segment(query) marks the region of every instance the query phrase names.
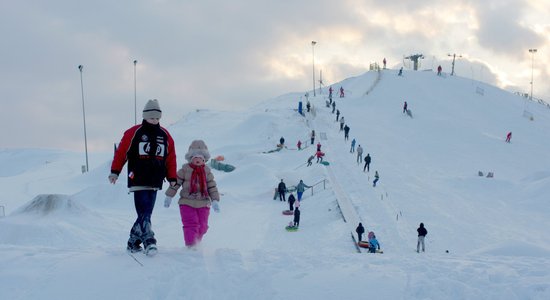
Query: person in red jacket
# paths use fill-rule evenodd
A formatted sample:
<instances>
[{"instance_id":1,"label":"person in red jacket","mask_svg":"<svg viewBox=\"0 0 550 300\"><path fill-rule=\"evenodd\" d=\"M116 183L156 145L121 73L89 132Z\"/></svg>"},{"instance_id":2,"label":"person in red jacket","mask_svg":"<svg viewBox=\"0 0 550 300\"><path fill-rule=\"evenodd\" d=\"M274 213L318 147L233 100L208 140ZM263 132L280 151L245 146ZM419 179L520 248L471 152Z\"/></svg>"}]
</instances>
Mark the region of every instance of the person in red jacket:
<instances>
[{"instance_id":1,"label":"person in red jacket","mask_svg":"<svg viewBox=\"0 0 550 300\"><path fill-rule=\"evenodd\" d=\"M124 166L128 161L127 169L128 173L128 183L129 192L133 192L137 218L130 231L130 235L127 245L127 250L132 253L141 251L142 242L147 255L154 255L157 251L155 239L151 224L151 217L156 199L157 191L162 189L163 182L166 177L172 186L176 184L177 176L176 153L173 139L167 130L159 125L159 121L162 114L158 101L154 99L148 101L143 110L143 122L126 130L115 153L111 168L111 172L108 178L111 184L116 183Z\"/></svg>"},{"instance_id":2,"label":"person in red jacket","mask_svg":"<svg viewBox=\"0 0 550 300\"><path fill-rule=\"evenodd\" d=\"M509 132L506 137L506 142L509 143L510 143L512 135L512 132Z\"/></svg>"}]
</instances>

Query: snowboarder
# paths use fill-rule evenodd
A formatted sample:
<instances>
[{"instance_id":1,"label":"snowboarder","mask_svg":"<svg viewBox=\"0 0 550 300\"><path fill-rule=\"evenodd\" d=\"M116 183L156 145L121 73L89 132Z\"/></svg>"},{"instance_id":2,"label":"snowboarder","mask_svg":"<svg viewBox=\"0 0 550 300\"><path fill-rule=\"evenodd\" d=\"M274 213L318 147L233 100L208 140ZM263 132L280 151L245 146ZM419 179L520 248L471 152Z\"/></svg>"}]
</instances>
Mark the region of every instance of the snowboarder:
<instances>
[{"instance_id":1,"label":"snowboarder","mask_svg":"<svg viewBox=\"0 0 550 300\"><path fill-rule=\"evenodd\" d=\"M307 167L311 166L312 165L312 161L315 157L315 155L312 155L308 158L307 163Z\"/></svg>"},{"instance_id":2,"label":"snowboarder","mask_svg":"<svg viewBox=\"0 0 550 300\"><path fill-rule=\"evenodd\" d=\"M336 122L340 121L339 120L340 112L341 111L337 110L336 115Z\"/></svg>"},{"instance_id":3,"label":"snowboarder","mask_svg":"<svg viewBox=\"0 0 550 300\"><path fill-rule=\"evenodd\" d=\"M380 250L380 245L374 233L373 232L371 236L371 232L369 232L369 241L368 239L369 245L369 253L376 253L376 250Z\"/></svg>"},{"instance_id":4,"label":"snowboarder","mask_svg":"<svg viewBox=\"0 0 550 300\"><path fill-rule=\"evenodd\" d=\"M340 98L344 98L344 91L343 87L340 87Z\"/></svg>"},{"instance_id":5,"label":"snowboarder","mask_svg":"<svg viewBox=\"0 0 550 300\"><path fill-rule=\"evenodd\" d=\"M418 233L417 250L416 252L419 253L420 249L420 245L422 245L422 252L425 252L425 242L424 244L425 237L427 234L428 233L426 228L425 228L423 223L420 223L419 227L417 230Z\"/></svg>"},{"instance_id":6,"label":"snowboarder","mask_svg":"<svg viewBox=\"0 0 550 300\"><path fill-rule=\"evenodd\" d=\"M511 138L512 136L512 132L509 132L506 137L506 142L509 143L510 143Z\"/></svg>"},{"instance_id":7,"label":"snowboarder","mask_svg":"<svg viewBox=\"0 0 550 300\"><path fill-rule=\"evenodd\" d=\"M299 227L300 217L301 211L300 213L299 206L297 206L294 211L294 220L293 218L294 223L294 227Z\"/></svg>"},{"instance_id":8,"label":"snowboarder","mask_svg":"<svg viewBox=\"0 0 550 300\"><path fill-rule=\"evenodd\" d=\"M283 183L283 179L281 179L281 181L278 185L278 189L279 197L280 201L286 201L285 196L285 194L287 190L287 188L284 182Z\"/></svg>"},{"instance_id":9,"label":"snowboarder","mask_svg":"<svg viewBox=\"0 0 550 300\"><path fill-rule=\"evenodd\" d=\"M362 160L363 149L360 144L357 149L357 163L360 164L361 164Z\"/></svg>"},{"instance_id":10,"label":"snowboarder","mask_svg":"<svg viewBox=\"0 0 550 300\"><path fill-rule=\"evenodd\" d=\"M346 124L344 127L344 137L346 141L349 140L349 135L350 127Z\"/></svg>"},{"instance_id":11,"label":"snowboarder","mask_svg":"<svg viewBox=\"0 0 550 300\"><path fill-rule=\"evenodd\" d=\"M365 169L368 173L370 171L370 167L371 159L370 154L368 153L364 160L365 161L364 170L363 170L365 173Z\"/></svg>"},{"instance_id":12,"label":"snowboarder","mask_svg":"<svg viewBox=\"0 0 550 300\"><path fill-rule=\"evenodd\" d=\"M362 235L365 231L365 230L361 222L360 222L357 228L356 227L356 232L358 235L358 242L361 242L362 240Z\"/></svg>"},{"instance_id":13,"label":"snowboarder","mask_svg":"<svg viewBox=\"0 0 550 300\"><path fill-rule=\"evenodd\" d=\"M343 127L345 123L343 115L340 119L340 131L343 131Z\"/></svg>"},{"instance_id":14,"label":"snowboarder","mask_svg":"<svg viewBox=\"0 0 550 300\"><path fill-rule=\"evenodd\" d=\"M386 58L384 58L383 61L383 69L386 69Z\"/></svg>"},{"instance_id":15,"label":"snowboarder","mask_svg":"<svg viewBox=\"0 0 550 300\"><path fill-rule=\"evenodd\" d=\"M355 138L353 139L352 139L350 151L350 153L354 153L355 151L355 146L356 142Z\"/></svg>"},{"instance_id":16,"label":"snowboarder","mask_svg":"<svg viewBox=\"0 0 550 300\"><path fill-rule=\"evenodd\" d=\"M373 187L376 187L376 185L379 180L379 176L378 171L375 171L375 175L374 176L375 178L373 182Z\"/></svg>"},{"instance_id":17,"label":"snowboarder","mask_svg":"<svg viewBox=\"0 0 550 300\"><path fill-rule=\"evenodd\" d=\"M440 64L437 69L437 75L440 76L441 76L442 68Z\"/></svg>"},{"instance_id":18,"label":"snowboarder","mask_svg":"<svg viewBox=\"0 0 550 300\"><path fill-rule=\"evenodd\" d=\"M408 104L407 103L405 100L403 107L403 113L406 113Z\"/></svg>"},{"instance_id":19,"label":"snowboarder","mask_svg":"<svg viewBox=\"0 0 550 300\"><path fill-rule=\"evenodd\" d=\"M300 150L301 150L301 146L302 144L300 140L299 140L297 144L297 149Z\"/></svg>"},{"instance_id":20,"label":"snowboarder","mask_svg":"<svg viewBox=\"0 0 550 300\"><path fill-rule=\"evenodd\" d=\"M334 115L335 111L336 104L334 100L332 103L332 112Z\"/></svg>"},{"instance_id":21,"label":"snowboarder","mask_svg":"<svg viewBox=\"0 0 550 300\"><path fill-rule=\"evenodd\" d=\"M311 145L315 144L314 143L315 137L315 130L312 130L310 137L311 139Z\"/></svg>"},{"instance_id":22,"label":"snowboarder","mask_svg":"<svg viewBox=\"0 0 550 300\"><path fill-rule=\"evenodd\" d=\"M403 67L401 67L398 73L398 76L402 76Z\"/></svg>"},{"instance_id":23,"label":"snowboarder","mask_svg":"<svg viewBox=\"0 0 550 300\"><path fill-rule=\"evenodd\" d=\"M294 206L293 206L296 200L293 194L291 193L288 198L289 210L292 211L294 210Z\"/></svg>"},{"instance_id":24,"label":"snowboarder","mask_svg":"<svg viewBox=\"0 0 550 300\"><path fill-rule=\"evenodd\" d=\"M303 194L306 188L310 188L312 187L307 185L302 181L304 180L300 180L299 184L296 186L296 190L298 199L298 201L301 201L302 197Z\"/></svg>"},{"instance_id":25,"label":"snowboarder","mask_svg":"<svg viewBox=\"0 0 550 300\"><path fill-rule=\"evenodd\" d=\"M209 228L208 223L211 207L217 214L220 210L219 205L220 196L218 191L216 182L210 168L205 164L210 158L210 154L204 140L193 140L184 158L189 162L182 166L177 173L177 181L176 185L169 187L166 192L165 207L169 207L173 198L181 186L180 196L178 201L181 219L183 227L184 240L186 247L193 248L200 242Z\"/></svg>"},{"instance_id":26,"label":"snowboarder","mask_svg":"<svg viewBox=\"0 0 550 300\"><path fill-rule=\"evenodd\" d=\"M130 231L130 236L127 243L127 251L134 253L142 250L142 242L147 255L153 255L157 252L155 236L151 224L151 217L156 200L157 191L161 189L165 178L167 179L171 186L175 185L177 174L176 153L173 139L167 130L159 125L159 121L162 115L158 100L154 99L148 101L143 110L143 122L126 130L114 155L111 167L111 171L108 177L110 183L115 185L124 166L128 161L128 184L129 192L133 193L134 202L137 218Z\"/></svg>"}]
</instances>

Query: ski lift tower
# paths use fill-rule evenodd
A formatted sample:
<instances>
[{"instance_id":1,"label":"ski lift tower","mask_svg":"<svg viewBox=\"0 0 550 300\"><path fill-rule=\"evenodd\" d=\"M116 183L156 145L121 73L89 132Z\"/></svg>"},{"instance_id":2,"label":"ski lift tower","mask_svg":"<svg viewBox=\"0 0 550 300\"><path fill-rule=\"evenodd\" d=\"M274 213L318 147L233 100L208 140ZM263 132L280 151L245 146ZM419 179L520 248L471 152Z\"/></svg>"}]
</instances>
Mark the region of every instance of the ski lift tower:
<instances>
[{"instance_id":1,"label":"ski lift tower","mask_svg":"<svg viewBox=\"0 0 550 300\"><path fill-rule=\"evenodd\" d=\"M407 57L404 58L407 59L411 59L409 60L413 61L413 70L418 70L418 60L420 59L424 59L424 58L423 54L414 54L416 55L411 55Z\"/></svg>"}]
</instances>

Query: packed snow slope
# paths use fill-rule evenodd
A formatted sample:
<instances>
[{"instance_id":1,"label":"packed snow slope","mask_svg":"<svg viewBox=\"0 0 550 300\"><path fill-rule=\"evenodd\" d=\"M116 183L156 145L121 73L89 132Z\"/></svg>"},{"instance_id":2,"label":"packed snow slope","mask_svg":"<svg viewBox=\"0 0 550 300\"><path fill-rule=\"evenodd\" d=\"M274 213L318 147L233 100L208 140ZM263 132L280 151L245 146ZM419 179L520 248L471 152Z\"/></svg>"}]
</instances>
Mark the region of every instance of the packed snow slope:
<instances>
[{"instance_id":1,"label":"packed snow slope","mask_svg":"<svg viewBox=\"0 0 550 300\"><path fill-rule=\"evenodd\" d=\"M159 192L152 220L159 246L158 256L128 255L124 248L135 216L132 195L128 194L124 177L115 186L107 183L112 153L92 155L90 173L80 174L84 154L58 150L36 149L0 150L0 203L6 216L0 218L0 292L2 299L360 299L375 297L379 299L550 299L550 138L550 109L483 83L452 76L437 76L431 72L406 72L400 77L395 70L370 71L333 85L333 89L345 88L345 98L334 95L333 100L351 130L346 142L331 108L325 107L328 91L309 99L314 109L303 116L297 113L298 101L307 102L304 93L289 93L241 112L196 111L175 124L164 124L174 137L180 167L191 140L204 139L213 157L223 155L226 162L237 167L232 173L214 172L222 196L220 213L211 213L209 230L198 250L185 249L177 205L163 208L163 191ZM283 230L292 218L281 213L289 205L273 198L274 189L282 178L289 187L302 180L313 188L307 190L301 205L302 216L298 233ZM359 252L351 235L358 222L376 233L385 254ZM307 158L315 152L315 146L309 145L309 133L314 130L330 165L305 165ZM365 172L349 146L353 138L373 157L369 172ZM425 253L416 253L416 229L422 221L428 230ZM285 138L286 148L274 152L281 136ZM402 112L403 101L407 102L413 118ZM375 170L381 177L376 187L372 185ZM295 145L299 139L307 148L298 151ZM503 141L509 131L513 133L511 144ZM479 172L493 172L494 177L478 176ZM126 128L112 128L122 133Z\"/></svg>"}]
</instances>

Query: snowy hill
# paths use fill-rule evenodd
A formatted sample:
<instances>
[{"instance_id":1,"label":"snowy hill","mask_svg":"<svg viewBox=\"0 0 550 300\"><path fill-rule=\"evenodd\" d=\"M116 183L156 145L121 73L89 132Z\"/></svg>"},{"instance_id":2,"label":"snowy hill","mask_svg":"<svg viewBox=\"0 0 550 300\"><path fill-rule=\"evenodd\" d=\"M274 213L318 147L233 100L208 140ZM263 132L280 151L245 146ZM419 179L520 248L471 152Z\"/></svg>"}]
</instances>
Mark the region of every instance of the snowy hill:
<instances>
[{"instance_id":1,"label":"snowy hill","mask_svg":"<svg viewBox=\"0 0 550 300\"><path fill-rule=\"evenodd\" d=\"M95 154L91 171L80 175L83 154L41 149L0 150L0 184L6 216L0 219L0 289L3 299L328 299L366 299L368 294L383 299L550 299L550 209L547 204L550 197L550 109L494 87L459 77L440 77L431 72L406 72L400 77L394 69L368 72L332 85L336 92L343 85L347 97L333 99L350 128L350 140L346 142L333 113L325 105L328 91L310 99L314 112L300 116L296 110L303 93L291 93L267 101L245 111L231 112L200 110L167 127L175 140L179 166L192 139L204 139L213 157L221 155L237 169L230 173L214 172L222 196L220 214L211 213L209 230L197 252L184 247L178 207L163 208L163 192L159 192L152 220L160 252L154 259L138 254L135 260L124 252L129 230L135 218L132 196L127 193L125 179L113 186L107 183L112 153ZM288 204L273 200L273 190L281 178L290 186L301 180L315 187L304 194L300 231L289 233L283 228L292 218L281 214ZM351 234L359 220L377 235L385 254L359 253ZM309 134L314 128L331 165L304 166L315 147L295 151L297 140L309 145ZM350 141L354 138L373 158L370 172L366 172L350 151ZM421 221L428 229L426 253L416 253L416 229ZM281 136L285 137L287 149L273 152ZM413 119L401 112L404 100L409 104ZM377 187L371 186L375 169L381 174ZM494 178L479 177L477 171L494 173ZM511 143L503 142L508 131L514 132ZM526 106L534 120L522 116Z\"/></svg>"}]
</instances>

